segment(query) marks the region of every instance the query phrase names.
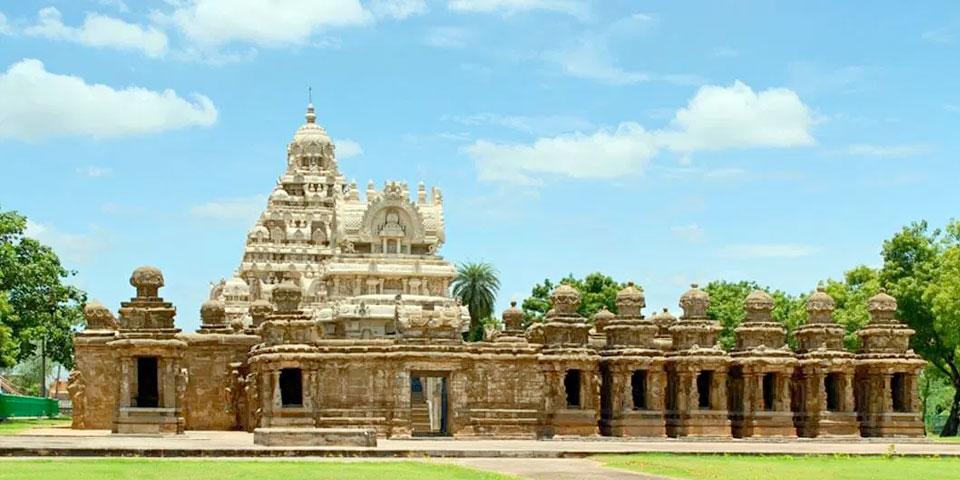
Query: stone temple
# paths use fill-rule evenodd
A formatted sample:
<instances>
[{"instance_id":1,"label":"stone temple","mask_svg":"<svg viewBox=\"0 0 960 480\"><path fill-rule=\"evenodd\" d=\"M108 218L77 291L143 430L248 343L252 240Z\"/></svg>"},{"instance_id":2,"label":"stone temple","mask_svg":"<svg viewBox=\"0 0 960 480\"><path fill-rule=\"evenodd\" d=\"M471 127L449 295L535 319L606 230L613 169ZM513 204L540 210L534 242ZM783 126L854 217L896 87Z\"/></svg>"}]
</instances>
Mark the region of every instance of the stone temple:
<instances>
[{"instance_id":1,"label":"stone temple","mask_svg":"<svg viewBox=\"0 0 960 480\"><path fill-rule=\"evenodd\" d=\"M543 320L523 329L523 313L514 305L503 313L503 328L481 343L461 340L469 322L467 311L448 292L456 270L438 254L445 240L442 193L419 184L414 194L405 183L367 184L364 195L338 171L333 142L316 120L312 104L287 149L287 165L259 219L249 232L240 265L230 278L213 283L196 333L186 333L175 327L175 307L158 296L165 278L157 267L136 268L129 281L137 293L115 313L95 301L85 305L86 328L75 336L76 366L68 383L74 407L74 429L108 429L118 433L179 433L185 430L252 430L258 444L370 443L378 437L440 436L508 438L593 437L883 437L924 435L916 379L925 362L908 347L913 331L896 320L896 300L882 292L869 300L870 323L861 331L859 352L844 351L844 328L833 321L834 300L821 289L809 297L807 322L796 330L797 349L787 346L785 327L772 319L773 299L763 291L750 293L732 352L721 349L717 341L721 326L707 315L710 297L695 285L680 297L680 319L665 310L646 317L644 292L632 283L617 294L617 314L603 310L590 320L578 314L579 291L562 284L552 294L552 307Z\"/></svg>"}]
</instances>

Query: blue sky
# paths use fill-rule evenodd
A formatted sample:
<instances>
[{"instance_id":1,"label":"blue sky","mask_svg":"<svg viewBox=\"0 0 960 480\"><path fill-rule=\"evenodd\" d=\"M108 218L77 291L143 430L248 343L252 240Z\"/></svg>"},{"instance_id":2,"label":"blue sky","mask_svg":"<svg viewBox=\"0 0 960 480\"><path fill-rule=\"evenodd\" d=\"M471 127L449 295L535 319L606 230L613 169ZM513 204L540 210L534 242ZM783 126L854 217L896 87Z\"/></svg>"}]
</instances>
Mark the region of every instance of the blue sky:
<instances>
[{"instance_id":1,"label":"blue sky","mask_svg":"<svg viewBox=\"0 0 960 480\"><path fill-rule=\"evenodd\" d=\"M178 325L195 329L209 281L229 276L240 260L244 238L285 165L285 146L303 119L307 86L312 86L319 119L338 143L341 172L362 184L394 179L443 188L448 240L441 253L452 261L490 261L502 272L501 309L544 278L598 271L643 284L649 308L672 307L691 281L748 279L799 294L859 263L878 265L881 242L906 223L923 218L938 226L959 214L960 8L956 3L849 2L585 2L558 0L355 1L351 0L269 2L210 0L156 1L0 1L0 158L3 174L0 208L18 210L31 219L31 234L55 246L89 294L114 308L133 293L126 280L134 267L147 263L163 268L168 286L161 293L179 307Z\"/></svg>"}]
</instances>

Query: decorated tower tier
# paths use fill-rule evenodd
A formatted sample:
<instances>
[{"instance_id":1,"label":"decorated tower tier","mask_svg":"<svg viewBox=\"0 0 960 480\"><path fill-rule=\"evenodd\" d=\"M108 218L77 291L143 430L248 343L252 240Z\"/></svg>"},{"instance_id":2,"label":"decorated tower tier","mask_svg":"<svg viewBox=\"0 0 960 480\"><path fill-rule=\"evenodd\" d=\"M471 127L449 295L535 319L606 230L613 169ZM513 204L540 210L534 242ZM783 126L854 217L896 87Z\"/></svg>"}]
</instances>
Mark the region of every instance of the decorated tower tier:
<instances>
[{"instance_id":1,"label":"decorated tower tier","mask_svg":"<svg viewBox=\"0 0 960 480\"><path fill-rule=\"evenodd\" d=\"M314 106L307 106L306 121L296 132L287 149L286 171L278 178L264 211L248 234L243 259L232 277L211 284L210 300L222 302L225 315L222 324L249 330L255 327L256 315L264 309L254 304L265 302L274 303L273 292L281 283L290 282L301 290L303 312L321 323L326 335L354 338L398 337L398 326L415 323L437 311L458 332L468 326L467 310L450 297L448 287L455 274L454 267L437 254L445 240L442 196L438 188L428 191L421 182L412 196L406 182L389 181L379 190L370 181L362 197L355 181L348 183L339 171L334 144L324 128L316 123Z\"/></svg>"}]
</instances>

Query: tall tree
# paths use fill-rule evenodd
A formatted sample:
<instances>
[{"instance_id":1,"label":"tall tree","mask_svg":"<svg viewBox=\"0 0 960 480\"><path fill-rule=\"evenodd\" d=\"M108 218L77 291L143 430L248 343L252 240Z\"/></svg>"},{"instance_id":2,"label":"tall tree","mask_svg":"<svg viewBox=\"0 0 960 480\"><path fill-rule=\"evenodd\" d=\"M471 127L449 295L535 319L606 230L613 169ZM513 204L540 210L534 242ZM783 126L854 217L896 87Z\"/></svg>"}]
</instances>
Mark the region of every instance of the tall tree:
<instances>
[{"instance_id":1,"label":"tall tree","mask_svg":"<svg viewBox=\"0 0 960 480\"><path fill-rule=\"evenodd\" d=\"M496 297L500 286L497 270L491 264L484 262L476 263L462 263L457 266L457 272L452 285L453 295L461 300L462 304L467 306L470 316L470 327L467 337L467 341L478 341L483 339L483 322L492 316Z\"/></svg>"},{"instance_id":2,"label":"tall tree","mask_svg":"<svg viewBox=\"0 0 960 480\"><path fill-rule=\"evenodd\" d=\"M785 324L788 332L788 342L793 343L792 332L805 318L804 302L806 298L793 296L781 291L772 291L767 287L762 287L755 282L749 281L732 282L726 281L712 281L704 289L710 296L710 306L707 313L710 318L718 321L723 328L719 337L719 342L723 348L729 350L735 346L735 330L745 317L744 303L747 296L754 290L760 289L769 292L774 299L774 305L773 318Z\"/></svg>"},{"instance_id":3,"label":"tall tree","mask_svg":"<svg viewBox=\"0 0 960 480\"><path fill-rule=\"evenodd\" d=\"M845 272L843 281L827 280L825 284L825 291L836 301L836 309L834 313L834 320L845 328L844 344L846 348L855 352L859 346L859 339L856 332L867 325L869 318L869 314L867 310L867 300L880 291L880 274L878 270L862 265Z\"/></svg>"},{"instance_id":4,"label":"tall tree","mask_svg":"<svg viewBox=\"0 0 960 480\"><path fill-rule=\"evenodd\" d=\"M954 390L949 414L941 436L956 436L960 427L960 364L957 359L960 348L960 222L954 221L945 230L935 229L931 230L926 222L916 222L904 228L883 244L882 254L884 261L880 274L880 284L898 300L898 317L916 331L911 343L912 348L948 379Z\"/></svg>"},{"instance_id":5,"label":"tall tree","mask_svg":"<svg viewBox=\"0 0 960 480\"><path fill-rule=\"evenodd\" d=\"M73 366L73 353L72 336L74 328L82 324L82 305L85 301L85 294L74 286L66 285L64 281L75 274L62 266L58 257L52 249L36 240L25 236L26 218L14 211L0 212L0 298L4 299L0 309L0 323L8 332L16 348L0 346L0 350L8 352L7 356L15 352L14 358L19 362L38 354L40 350L45 350L47 357L69 368Z\"/></svg>"},{"instance_id":6,"label":"tall tree","mask_svg":"<svg viewBox=\"0 0 960 480\"><path fill-rule=\"evenodd\" d=\"M551 306L550 295L559 284L566 284L572 286L581 293L581 303L577 312L589 319L597 312L605 307L612 312L617 312L616 295L626 285L616 281L611 277L595 271L582 279L577 279L571 274L555 283L546 278L542 284L537 284L532 288L531 295L524 300L522 304L526 324L541 320Z\"/></svg>"},{"instance_id":7,"label":"tall tree","mask_svg":"<svg viewBox=\"0 0 960 480\"><path fill-rule=\"evenodd\" d=\"M4 323L4 319L12 314L12 310L7 300L7 293L0 291L0 368L10 367L15 364L18 351L17 344L14 339L12 329Z\"/></svg>"}]
</instances>

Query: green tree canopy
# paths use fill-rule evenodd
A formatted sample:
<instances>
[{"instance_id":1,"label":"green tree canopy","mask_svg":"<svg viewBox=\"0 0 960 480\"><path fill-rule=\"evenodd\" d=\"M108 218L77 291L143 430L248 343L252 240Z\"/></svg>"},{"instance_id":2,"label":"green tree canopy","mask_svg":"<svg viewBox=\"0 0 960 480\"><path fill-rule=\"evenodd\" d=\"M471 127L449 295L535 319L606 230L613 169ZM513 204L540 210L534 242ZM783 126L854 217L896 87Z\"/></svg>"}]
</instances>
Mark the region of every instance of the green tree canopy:
<instances>
[{"instance_id":1,"label":"green tree canopy","mask_svg":"<svg viewBox=\"0 0 960 480\"><path fill-rule=\"evenodd\" d=\"M461 303L467 306L470 316L470 328L466 338L470 341L478 341L483 339L483 322L492 316L496 298L500 285L497 271L491 264L484 262L476 263L462 263L457 266L457 272L452 285L454 296L460 299Z\"/></svg>"},{"instance_id":2,"label":"green tree canopy","mask_svg":"<svg viewBox=\"0 0 960 480\"><path fill-rule=\"evenodd\" d=\"M836 309L833 316L836 322L845 327L844 343L846 348L855 352L859 346L859 339L855 333L869 322L869 314L867 310L867 302L869 298L877 294L880 290L879 271L865 266L859 266L845 273L843 281L827 280L824 285L826 292L836 301Z\"/></svg>"},{"instance_id":3,"label":"green tree canopy","mask_svg":"<svg viewBox=\"0 0 960 480\"><path fill-rule=\"evenodd\" d=\"M916 331L910 346L949 380L955 390L948 418L941 435L956 436L960 425L960 366L957 359L960 346L960 222L952 221L944 230L938 229L931 230L926 222L916 222L904 228L883 244L883 255L884 263L880 273L880 284L898 300L898 317Z\"/></svg>"},{"instance_id":4,"label":"green tree canopy","mask_svg":"<svg viewBox=\"0 0 960 480\"><path fill-rule=\"evenodd\" d=\"M731 282L727 281L711 281L704 289L710 296L710 306L707 312L709 317L718 321L723 328L719 337L720 344L723 348L728 350L734 347L736 342L734 330L745 318L744 306L746 297L753 291L758 289L768 292L774 298L775 306L772 315L774 320L784 323L788 332L788 341L793 345L792 331L805 320L806 313L804 308L805 296L795 297L779 290L774 291L767 287L763 287L752 281Z\"/></svg>"},{"instance_id":5,"label":"green tree canopy","mask_svg":"<svg viewBox=\"0 0 960 480\"><path fill-rule=\"evenodd\" d=\"M14 211L0 212L0 365L10 366L10 359L22 361L38 354L38 350L44 345L49 358L69 368L73 365L72 335L75 327L82 325L82 305L85 301L85 293L62 282L75 274L62 266L59 259L52 249L31 238L25 237L26 218Z\"/></svg>"},{"instance_id":6,"label":"green tree canopy","mask_svg":"<svg viewBox=\"0 0 960 480\"><path fill-rule=\"evenodd\" d=\"M605 307L615 313L617 312L616 295L627 284L618 282L611 277L598 272L589 274L582 279L577 279L571 274L563 278L558 282L553 282L549 279L545 279L543 283L537 284L532 288L531 295L524 300L522 304L526 324L536 321L540 321L551 307L550 295L557 286L561 284L571 285L581 293L581 302L578 313L592 320L593 315Z\"/></svg>"}]
</instances>

